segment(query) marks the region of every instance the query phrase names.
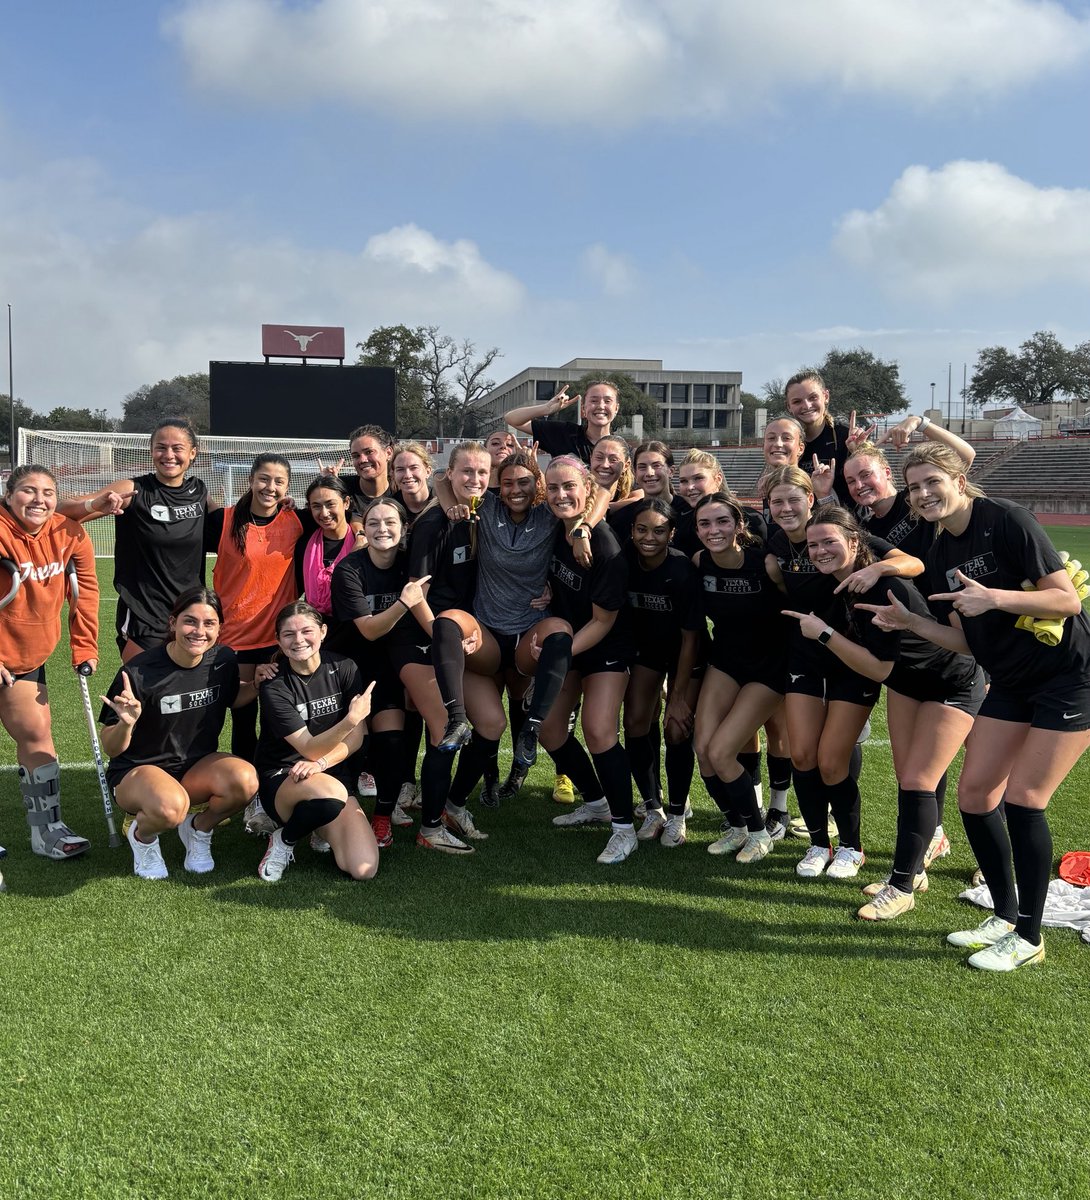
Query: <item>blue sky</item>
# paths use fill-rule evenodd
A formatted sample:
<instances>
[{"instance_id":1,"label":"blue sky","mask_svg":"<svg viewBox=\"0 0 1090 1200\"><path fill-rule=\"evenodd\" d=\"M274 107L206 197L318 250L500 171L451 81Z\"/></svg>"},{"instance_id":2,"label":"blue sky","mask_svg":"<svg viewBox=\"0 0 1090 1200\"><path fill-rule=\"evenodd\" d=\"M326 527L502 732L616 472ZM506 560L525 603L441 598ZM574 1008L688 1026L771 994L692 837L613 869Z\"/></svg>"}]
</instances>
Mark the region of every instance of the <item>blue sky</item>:
<instances>
[{"instance_id":1,"label":"blue sky","mask_svg":"<svg viewBox=\"0 0 1090 1200\"><path fill-rule=\"evenodd\" d=\"M43 412L60 403L119 411L124 395L144 382L206 368L209 359L260 360L260 323L344 324L351 346L378 324L437 324L456 337L502 348L494 378L580 356L662 358L670 369L741 370L747 391L820 358L831 345L860 345L899 363L914 408L925 404L982 346L1017 343L1047 327L1069 345L1090 339L1090 4L1002 0L573 0L309 0L102 1L92 6L42 0L9 11L0 45L0 303L14 305L15 393Z\"/></svg>"}]
</instances>

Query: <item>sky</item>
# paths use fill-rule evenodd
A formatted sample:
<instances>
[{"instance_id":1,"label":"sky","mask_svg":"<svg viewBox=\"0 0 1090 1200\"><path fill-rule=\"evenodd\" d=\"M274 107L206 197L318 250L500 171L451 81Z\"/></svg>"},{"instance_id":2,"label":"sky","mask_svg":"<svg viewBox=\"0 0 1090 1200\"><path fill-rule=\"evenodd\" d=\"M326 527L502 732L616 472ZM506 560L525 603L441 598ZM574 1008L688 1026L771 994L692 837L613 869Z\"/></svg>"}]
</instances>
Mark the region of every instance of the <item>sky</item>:
<instances>
[{"instance_id":1,"label":"sky","mask_svg":"<svg viewBox=\"0 0 1090 1200\"><path fill-rule=\"evenodd\" d=\"M914 410L945 399L950 365L955 397L982 346L1016 345L1045 328L1070 346L1090 339L1090 0L497 0L100 0L92 5L40 0L7 8L0 44L0 305L12 305L15 394L42 413L60 404L119 412L125 395L146 382L206 369L209 360L260 361L261 323L344 325L350 348L377 326L434 324L458 339L501 348L494 379L580 357L657 358L674 370L741 370L746 391L820 360L831 346L861 346L898 365Z\"/></svg>"}]
</instances>

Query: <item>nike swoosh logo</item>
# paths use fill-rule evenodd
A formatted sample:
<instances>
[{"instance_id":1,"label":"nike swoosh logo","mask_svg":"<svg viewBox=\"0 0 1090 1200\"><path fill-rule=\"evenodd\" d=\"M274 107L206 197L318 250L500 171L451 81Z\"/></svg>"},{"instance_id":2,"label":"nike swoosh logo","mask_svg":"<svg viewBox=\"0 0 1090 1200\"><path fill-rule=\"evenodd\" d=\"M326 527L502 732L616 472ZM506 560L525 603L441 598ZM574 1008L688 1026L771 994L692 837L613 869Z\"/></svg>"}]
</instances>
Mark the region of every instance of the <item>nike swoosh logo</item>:
<instances>
[{"instance_id":1,"label":"nike swoosh logo","mask_svg":"<svg viewBox=\"0 0 1090 1200\"><path fill-rule=\"evenodd\" d=\"M1082 712L1070 713L1066 713L1066 712L1062 715L1062 719L1067 720L1071 720L1076 718L1082 715Z\"/></svg>"},{"instance_id":2,"label":"nike swoosh logo","mask_svg":"<svg viewBox=\"0 0 1090 1200\"><path fill-rule=\"evenodd\" d=\"M606 660L605 665L608 666L618 665L619 660Z\"/></svg>"}]
</instances>

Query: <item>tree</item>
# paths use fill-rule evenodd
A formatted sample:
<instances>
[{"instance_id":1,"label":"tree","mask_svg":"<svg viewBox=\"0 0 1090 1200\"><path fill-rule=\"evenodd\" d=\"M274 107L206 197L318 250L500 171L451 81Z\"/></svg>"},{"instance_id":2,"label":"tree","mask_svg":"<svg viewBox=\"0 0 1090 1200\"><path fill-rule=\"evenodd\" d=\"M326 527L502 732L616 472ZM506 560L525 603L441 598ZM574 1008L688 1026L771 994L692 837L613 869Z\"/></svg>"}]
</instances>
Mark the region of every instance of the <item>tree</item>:
<instances>
[{"instance_id":1,"label":"tree","mask_svg":"<svg viewBox=\"0 0 1090 1200\"><path fill-rule=\"evenodd\" d=\"M356 345L360 352L358 365L393 368L396 373L397 398L396 423L398 436L406 438L427 437L432 435L429 413L425 400L423 373L424 338L420 329L412 329L402 325L375 328L365 341Z\"/></svg>"},{"instance_id":2,"label":"tree","mask_svg":"<svg viewBox=\"0 0 1090 1200\"><path fill-rule=\"evenodd\" d=\"M821 375L830 394L829 409L832 414L846 419L854 410L861 419L864 415L889 415L909 407L897 363L884 361L862 347L846 350L833 347L815 369ZM774 379L767 382L762 389L773 416L786 408L785 385L782 379Z\"/></svg>"},{"instance_id":3,"label":"tree","mask_svg":"<svg viewBox=\"0 0 1090 1200\"><path fill-rule=\"evenodd\" d=\"M585 395L587 388L595 382L609 382L618 388L619 412L615 425L619 427L631 425L632 417L637 414L643 416L643 429L646 436L660 429L660 412L658 402L643 392L628 373L621 371L593 371L585 373L576 381L570 385L568 390L570 395ZM580 414L573 414L573 419L581 420Z\"/></svg>"},{"instance_id":4,"label":"tree","mask_svg":"<svg viewBox=\"0 0 1090 1200\"><path fill-rule=\"evenodd\" d=\"M756 410L760 408L768 408L767 400L745 391L740 391L740 401L742 409L742 437L755 436L756 432Z\"/></svg>"},{"instance_id":5,"label":"tree","mask_svg":"<svg viewBox=\"0 0 1090 1200\"><path fill-rule=\"evenodd\" d=\"M57 406L44 417L38 420L38 427L44 429L71 431L98 431L105 432L113 430L117 423L115 419L108 416L106 409L102 408L91 411L88 407L77 409L65 406Z\"/></svg>"},{"instance_id":6,"label":"tree","mask_svg":"<svg viewBox=\"0 0 1090 1200\"><path fill-rule=\"evenodd\" d=\"M462 343L461 352L462 357L456 372L456 390L452 398L452 407L457 417L459 439L476 433L476 415L474 408L476 401L494 388L496 382L485 374L495 360L502 355L497 347L491 347L478 359L473 359L476 351L472 342L467 340Z\"/></svg>"},{"instance_id":7,"label":"tree","mask_svg":"<svg viewBox=\"0 0 1090 1200\"><path fill-rule=\"evenodd\" d=\"M11 408L10 397L5 394L0 394L0 445L4 446L8 452L9 462L15 457L9 444L11 433ZM23 428L34 428L39 420L33 410L17 397L15 403L16 447L18 438L18 431Z\"/></svg>"},{"instance_id":8,"label":"tree","mask_svg":"<svg viewBox=\"0 0 1090 1200\"><path fill-rule=\"evenodd\" d=\"M120 430L127 432L151 433L161 419L173 417L188 419L199 433L209 430L209 378L207 373L195 373L188 375L178 375L169 380L161 380L153 385L143 385L127 395L124 401Z\"/></svg>"},{"instance_id":9,"label":"tree","mask_svg":"<svg viewBox=\"0 0 1090 1200\"><path fill-rule=\"evenodd\" d=\"M997 402L1025 406L1048 403L1060 397L1085 395L1090 385L1090 341L1068 351L1050 331L1039 331L1021 345L1017 354L1001 346L980 349L968 389L968 398L973 404L981 406Z\"/></svg>"}]
</instances>

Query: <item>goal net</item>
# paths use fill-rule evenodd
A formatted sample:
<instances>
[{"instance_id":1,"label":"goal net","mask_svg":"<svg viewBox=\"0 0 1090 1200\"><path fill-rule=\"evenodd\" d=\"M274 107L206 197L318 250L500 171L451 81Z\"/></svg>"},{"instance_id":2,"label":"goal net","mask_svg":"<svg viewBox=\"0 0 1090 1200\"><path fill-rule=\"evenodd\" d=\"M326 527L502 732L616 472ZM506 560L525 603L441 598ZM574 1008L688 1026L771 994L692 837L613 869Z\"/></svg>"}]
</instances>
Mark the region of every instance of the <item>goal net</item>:
<instances>
[{"instance_id":1,"label":"goal net","mask_svg":"<svg viewBox=\"0 0 1090 1200\"><path fill-rule=\"evenodd\" d=\"M18 462L46 466L57 476L62 497L90 493L112 482L153 471L148 434L19 430ZM249 472L255 457L262 453L277 453L286 458L292 467L291 493L301 505L308 485L318 473L318 462L333 468L344 458L343 469L351 470L345 437L322 439L284 439L229 437L202 435L200 449L191 473L203 479L212 499L226 506L235 503L248 487ZM97 557L113 557L114 519L102 518L88 521L84 527L91 535Z\"/></svg>"}]
</instances>

